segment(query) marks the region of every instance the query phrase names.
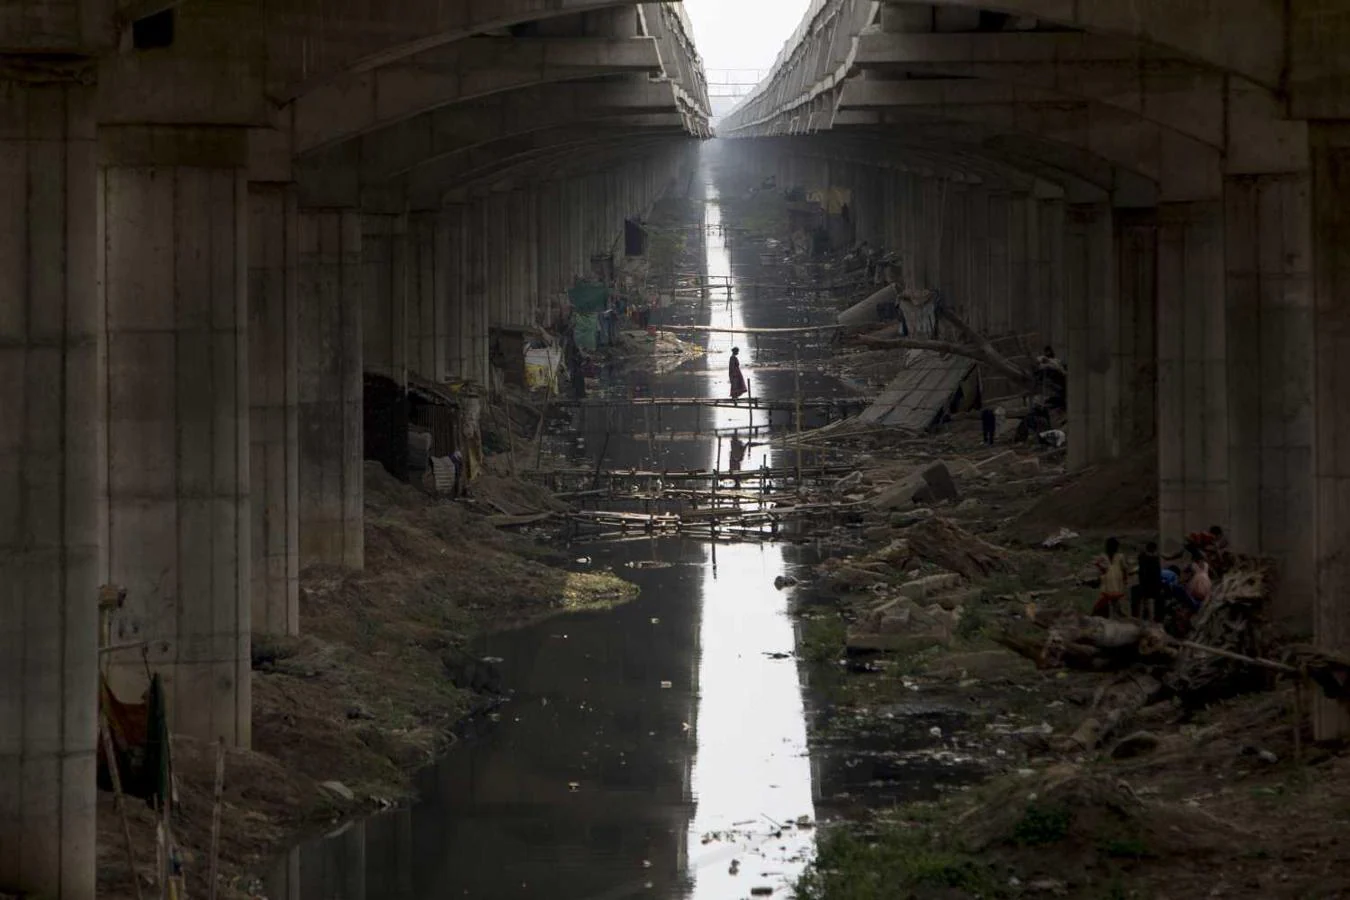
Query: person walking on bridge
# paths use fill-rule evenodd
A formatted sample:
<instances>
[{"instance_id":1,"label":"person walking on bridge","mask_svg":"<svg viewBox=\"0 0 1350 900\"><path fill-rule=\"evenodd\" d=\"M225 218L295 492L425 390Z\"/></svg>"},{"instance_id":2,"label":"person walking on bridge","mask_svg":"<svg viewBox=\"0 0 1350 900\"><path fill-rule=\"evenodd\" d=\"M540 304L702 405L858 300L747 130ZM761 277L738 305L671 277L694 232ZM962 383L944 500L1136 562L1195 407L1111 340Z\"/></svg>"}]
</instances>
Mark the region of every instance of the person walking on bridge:
<instances>
[{"instance_id":1,"label":"person walking on bridge","mask_svg":"<svg viewBox=\"0 0 1350 900\"><path fill-rule=\"evenodd\" d=\"M732 350L732 356L729 363L728 371L730 383L731 397L734 400L747 393L748 390L746 380L742 373L739 360L739 348L735 346Z\"/></svg>"}]
</instances>

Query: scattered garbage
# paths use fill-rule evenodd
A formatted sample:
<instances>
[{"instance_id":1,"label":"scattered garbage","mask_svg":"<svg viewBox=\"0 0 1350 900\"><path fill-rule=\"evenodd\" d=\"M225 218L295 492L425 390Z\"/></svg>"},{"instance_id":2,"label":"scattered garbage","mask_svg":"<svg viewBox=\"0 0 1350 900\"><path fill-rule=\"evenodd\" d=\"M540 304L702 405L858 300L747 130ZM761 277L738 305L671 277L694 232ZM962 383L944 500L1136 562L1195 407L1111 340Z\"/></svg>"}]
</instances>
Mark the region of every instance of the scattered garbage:
<instances>
[{"instance_id":1,"label":"scattered garbage","mask_svg":"<svg viewBox=\"0 0 1350 900\"><path fill-rule=\"evenodd\" d=\"M1045 549L1053 549L1067 544L1081 536L1078 533L1067 527L1061 527L1058 531L1051 535L1041 542L1040 546Z\"/></svg>"}]
</instances>

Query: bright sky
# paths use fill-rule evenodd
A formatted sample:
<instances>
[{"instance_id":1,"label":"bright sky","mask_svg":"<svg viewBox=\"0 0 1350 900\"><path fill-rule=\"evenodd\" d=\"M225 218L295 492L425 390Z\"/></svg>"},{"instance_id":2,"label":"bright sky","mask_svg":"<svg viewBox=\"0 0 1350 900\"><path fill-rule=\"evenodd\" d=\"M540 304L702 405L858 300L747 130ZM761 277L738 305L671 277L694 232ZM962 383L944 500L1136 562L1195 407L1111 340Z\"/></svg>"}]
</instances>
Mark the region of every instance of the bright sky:
<instances>
[{"instance_id":1,"label":"bright sky","mask_svg":"<svg viewBox=\"0 0 1350 900\"><path fill-rule=\"evenodd\" d=\"M740 69L770 69L784 43L794 32L810 4L810 0L684 0L684 6L692 21L698 49L708 70Z\"/></svg>"}]
</instances>

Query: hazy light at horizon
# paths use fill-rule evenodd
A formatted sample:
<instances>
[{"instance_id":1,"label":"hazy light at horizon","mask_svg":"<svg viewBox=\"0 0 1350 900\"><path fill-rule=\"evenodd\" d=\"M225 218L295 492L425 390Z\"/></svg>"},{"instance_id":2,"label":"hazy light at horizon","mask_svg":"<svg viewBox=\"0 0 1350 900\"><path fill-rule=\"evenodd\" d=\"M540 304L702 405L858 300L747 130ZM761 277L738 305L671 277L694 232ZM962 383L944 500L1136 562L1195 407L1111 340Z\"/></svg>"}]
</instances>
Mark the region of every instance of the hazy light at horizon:
<instances>
[{"instance_id":1,"label":"hazy light at horizon","mask_svg":"<svg viewBox=\"0 0 1350 900\"><path fill-rule=\"evenodd\" d=\"M693 24L696 45L708 71L739 69L767 71L771 68L785 42L795 31L810 4L810 0L684 0L683 4Z\"/></svg>"}]
</instances>

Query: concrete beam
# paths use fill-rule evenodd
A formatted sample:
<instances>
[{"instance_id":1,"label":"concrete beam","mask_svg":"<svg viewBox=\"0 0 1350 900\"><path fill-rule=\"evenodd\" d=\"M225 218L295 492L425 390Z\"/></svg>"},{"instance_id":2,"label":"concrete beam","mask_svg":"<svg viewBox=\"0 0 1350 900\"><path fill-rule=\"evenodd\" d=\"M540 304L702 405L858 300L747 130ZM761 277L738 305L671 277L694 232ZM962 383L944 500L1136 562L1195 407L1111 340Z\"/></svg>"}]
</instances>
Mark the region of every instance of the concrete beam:
<instances>
[{"instance_id":1,"label":"concrete beam","mask_svg":"<svg viewBox=\"0 0 1350 900\"><path fill-rule=\"evenodd\" d=\"M492 141L568 124L638 113L679 112L670 83L641 80L622 80L596 83L564 83L526 89L500 97L424 113L361 138L357 152L362 183L373 184L384 182L443 157Z\"/></svg>"},{"instance_id":2,"label":"concrete beam","mask_svg":"<svg viewBox=\"0 0 1350 900\"><path fill-rule=\"evenodd\" d=\"M888 110L878 114L878 125L910 124L915 118L954 119L973 123L1002 134L1026 134L1091 153L1117 167L1137 174L1159 185L1162 194L1180 200L1220 196L1222 166L1216 150L1119 110L1096 108L1075 104L921 102L905 108L897 116ZM921 88L912 99L927 100Z\"/></svg>"},{"instance_id":3,"label":"concrete beam","mask_svg":"<svg viewBox=\"0 0 1350 900\"><path fill-rule=\"evenodd\" d=\"M656 42L650 38L599 38L531 39L481 37L420 56L408 62L365 72L316 89L296 99L287 110L296 153L301 155L443 106L538 85L627 72L661 73L661 62Z\"/></svg>"},{"instance_id":4,"label":"concrete beam","mask_svg":"<svg viewBox=\"0 0 1350 900\"><path fill-rule=\"evenodd\" d=\"M633 0L455 0L431 4L409 0L396 0L383 4L372 4L363 0L331 0L318 8L305 0L276 0L263 5L263 23L268 36L267 55L274 68L269 73L270 95L285 103L350 76L372 72L479 35L505 33L515 28L546 32L550 23L636 7Z\"/></svg>"},{"instance_id":5,"label":"concrete beam","mask_svg":"<svg viewBox=\"0 0 1350 900\"><path fill-rule=\"evenodd\" d=\"M1038 33L1000 33L957 35L919 35L873 33L859 37L858 69L884 70L891 79L902 73L922 75L913 84L927 85L934 76L946 75L989 82L1001 89L1026 89L1033 98L1038 88L1049 99L1079 98L1118 108L1217 148L1224 146L1227 77L1136 43L1076 34ZM853 80L848 85L883 83Z\"/></svg>"},{"instance_id":6,"label":"concrete beam","mask_svg":"<svg viewBox=\"0 0 1350 900\"><path fill-rule=\"evenodd\" d=\"M1222 4L1204 0L1136 0L1130 3L1086 2L1075 0L926 0L927 4L941 8L990 9L1073 27L1086 32L1125 38L1167 48L1206 65L1244 76L1272 90L1280 88L1286 57L1285 52L1289 32L1284 0L1226 0Z\"/></svg>"}]
</instances>

